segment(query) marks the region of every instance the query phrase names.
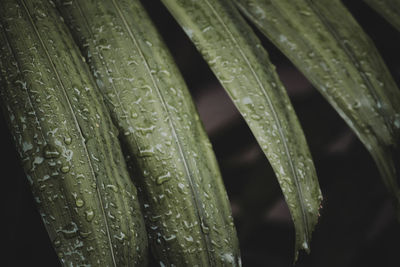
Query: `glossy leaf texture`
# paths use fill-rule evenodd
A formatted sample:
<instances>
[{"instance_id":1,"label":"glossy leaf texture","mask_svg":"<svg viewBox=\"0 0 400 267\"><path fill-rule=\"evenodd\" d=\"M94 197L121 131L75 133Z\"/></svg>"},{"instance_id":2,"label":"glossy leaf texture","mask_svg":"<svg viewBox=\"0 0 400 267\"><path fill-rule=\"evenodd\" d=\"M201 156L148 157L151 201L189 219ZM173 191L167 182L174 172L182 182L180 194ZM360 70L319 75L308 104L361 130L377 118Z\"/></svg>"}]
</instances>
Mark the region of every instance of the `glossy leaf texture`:
<instances>
[{"instance_id":1,"label":"glossy leaf texture","mask_svg":"<svg viewBox=\"0 0 400 267\"><path fill-rule=\"evenodd\" d=\"M271 164L275 172L290 210L296 230L296 259L299 249L309 250L309 244L313 230L318 220L321 195L312 159L302 130L286 92L276 73L275 68L270 61L268 55L251 29L239 14L233 2L222 0L213 1L207 0L200 1L190 0L162 0L164 4L182 27L209 65L246 121Z\"/></svg>"},{"instance_id":2,"label":"glossy leaf texture","mask_svg":"<svg viewBox=\"0 0 400 267\"><path fill-rule=\"evenodd\" d=\"M89 70L83 61L80 52L56 10L49 2L36 0L24 1L5 0L0 2L0 77L2 105L7 116L23 168L30 183L38 207L49 236L63 266L141 266L147 264L147 236L137 196L137 191L130 178L117 137L117 133Z\"/></svg>"},{"instance_id":3,"label":"glossy leaf texture","mask_svg":"<svg viewBox=\"0 0 400 267\"><path fill-rule=\"evenodd\" d=\"M120 137L142 198L144 212L152 251L161 266L240 266L239 248L228 199L211 145L205 133L187 88L173 60L143 7L138 0L86 0L84 1L56 1L58 7L74 35L89 65L120 132Z\"/></svg>"},{"instance_id":4,"label":"glossy leaf texture","mask_svg":"<svg viewBox=\"0 0 400 267\"><path fill-rule=\"evenodd\" d=\"M391 24L400 32L400 1L396 0L364 0L368 5L383 17Z\"/></svg>"},{"instance_id":5,"label":"glossy leaf texture","mask_svg":"<svg viewBox=\"0 0 400 267\"><path fill-rule=\"evenodd\" d=\"M400 129L400 92L373 43L339 0L323 0L319 1L303 0L282 0L278 1L264 0L237 0L236 2L241 11L278 47L311 82L336 110L352 129L370 152L378 167L384 182L398 205L400 204L400 194L398 182L399 176L398 169Z\"/></svg>"}]
</instances>

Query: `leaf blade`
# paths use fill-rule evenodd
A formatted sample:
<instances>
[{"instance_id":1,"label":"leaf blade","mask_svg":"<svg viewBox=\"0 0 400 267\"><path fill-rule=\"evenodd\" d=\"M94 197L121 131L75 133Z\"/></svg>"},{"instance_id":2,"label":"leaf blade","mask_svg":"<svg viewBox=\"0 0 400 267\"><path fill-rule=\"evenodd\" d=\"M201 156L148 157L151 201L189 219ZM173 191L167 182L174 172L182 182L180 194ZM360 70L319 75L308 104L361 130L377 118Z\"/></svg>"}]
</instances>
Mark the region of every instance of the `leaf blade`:
<instances>
[{"instance_id":1,"label":"leaf blade","mask_svg":"<svg viewBox=\"0 0 400 267\"><path fill-rule=\"evenodd\" d=\"M396 170L396 156L399 146L398 142L400 123L400 96L399 91L386 66L372 42L342 4L338 1L310 1L306 0L284 1L258 0L236 0L237 6L296 66L311 82L336 110L352 129L370 152L376 163L386 186L398 204L400 203L400 193L397 181L399 174Z\"/></svg>"},{"instance_id":2,"label":"leaf blade","mask_svg":"<svg viewBox=\"0 0 400 267\"><path fill-rule=\"evenodd\" d=\"M296 228L296 259L298 249L302 248L308 250L312 231L317 221L321 197L318 183L313 165L304 136L288 97L265 51L252 31L236 11L234 6L227 1L186 1L162 0L164 4L185 31L207 62L248 124L274 169L290 209Z\"/></svg>"},{"instance_id":3,"label":"leaf blade","mask_svg":"<svg viewBox=\"0 0 400 267\"><path fill-rule=\"evenodd\" d=\"M3 101L9 111L10 127L38 204L45 225L62 265L97 265L100 261L108 266L143 264L147 261L147 238L135 188L130 180L112 123L87 67L82 61L80 53L55 9L46 1L21 1L1 1L0 21L2 44L0 56L1 80L5 86L1 91ZM13 119L16 114L18 120Z\"/></svg>"},{"instance_id":4,"label":"leaf blade","mask_svg":"<svg viewBox=\"0 0 400 267\"><path fill-rule=\"evenodd\" d=\"M384 18L395 28L400 32L400 5L399 1L393 0L365 0L363 1L367 4Z\"/></svg>"},{"instance_id":5,"label":"leaf blade","mask_svg":"<svg viewBox=\"0 0 400 267\"><path fill-rule=\"evenodd\" d=\"M164 44L140 2L128 0L117 1L111 0L99 1L75 1L70 5L65 6L59 2L59 7L85 55L94 75L95 74L112 116L122 134L121 139L126 149L126 155L131 158L130 163L141 193L152 249L155 256L163 265L188 266L196 265L209 266L228 264L234 266L240 265L240 256L236 234L229 203L209 140L203 129L185 83ZM96 24L97 18L104 22L100 27Z\"/></svg>"}]
</instances>

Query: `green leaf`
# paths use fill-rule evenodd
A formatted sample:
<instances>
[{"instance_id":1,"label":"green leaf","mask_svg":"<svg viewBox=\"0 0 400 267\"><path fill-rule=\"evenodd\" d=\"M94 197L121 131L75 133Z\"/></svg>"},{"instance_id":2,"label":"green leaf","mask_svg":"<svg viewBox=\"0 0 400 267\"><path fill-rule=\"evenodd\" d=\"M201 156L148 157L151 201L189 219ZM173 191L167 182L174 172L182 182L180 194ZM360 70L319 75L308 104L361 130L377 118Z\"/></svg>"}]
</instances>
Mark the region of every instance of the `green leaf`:
<instances>
[{"instance_id":1,"label":"green leaf","mask_svg":"<svg viewBox=\"0 0 400 267\"><path fill-rule=\"evenodd\" d=\"M162 0L164 4L169 10L201 53L223 86L246 121L271 164L275 172L289 207L296 229L296 258L300 248L309 251L309 244L313 230L318 219L318 212L320 205L321 195L313 164L304 135L286 92L278 77L274 66L270 63L268 55L253 32L240 15L231 1L220 0L216 1L172 0Z\"/></svg>"},{"instance_id":2,"label":"green leaf","mask_svg":"<svg viewBox=\"0 0 400 267\"><path fill-rule=\"evenodd\" d=\"M377 12L383 17L399 31L400 31L400 1L396 0L364 0L367 4Z\"/></svg>"},{"instance_id":3,"label":"green leaf","mask_svg":"<svg viewBox=\"0 0 400 267\"><path fill-rule=\"evenodd\" d=\"M56 2L59 9L64 16L90 66L111 113L113 119L118 127L125 151L134 174L134 180L139 189L153 253L162 266L219 266L223 265L236 266L240 265L240 257L238 242L228 199L211 145L204 131L185 83L166 47L139 1L125 0L106 0L88 1Z\"/></svg>"},{"instance_id":4,"label":"green leaf","mask_svg":"<svg viewBox=\"0 0 400 267\"><path fill-rule=\"evenodd\" d=\"M24 170L29 181L39 210L52 243L63 266L141 266L147 264L147 236L140 208L136 189L130 178L111 118L86 64L82 61L82 57L69 32L56 10L48 1L32 0L5 0L0 2L0 66L1 98Z\"/></svg>"},{"instance_id":5,"label":"green leaf","mask_svg":"<svg viewBox=\"0 0 400 267\"><path fill-rule=\"evenodd\" d=\"M321 93L353 130L369 151L377 164L384 182L397 203L400 204L400 193L397 178L400 174L396 172L396 157L399 148L400 126L400 92L381 57L371 41L344 6L337 0L312 1L308 0L282 0L278 1L264 0L236 0L237 5L244 14L284 53Z\"/></svg>"}]
</instances>

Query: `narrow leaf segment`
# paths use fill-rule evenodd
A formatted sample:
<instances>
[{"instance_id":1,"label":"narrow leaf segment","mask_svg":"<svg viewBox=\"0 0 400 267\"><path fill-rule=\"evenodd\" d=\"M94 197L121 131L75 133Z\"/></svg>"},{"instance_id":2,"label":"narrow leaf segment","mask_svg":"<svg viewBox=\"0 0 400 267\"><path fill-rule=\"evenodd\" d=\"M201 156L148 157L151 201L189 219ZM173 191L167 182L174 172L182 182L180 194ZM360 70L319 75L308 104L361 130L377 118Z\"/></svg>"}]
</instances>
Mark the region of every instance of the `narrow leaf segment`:
<instances>
[{"instance_id":1,"label":"narrow leaf segment","mask_svg":"<svg viewBox=\"0 0 400 267\"><path fill-rule=\"evenodd\" d=\"M0 69L1 99L27 177L31 185L43 221L54 247L63 266L141 266L147 263L147 236L137 196L137 191L130 179L117 137L117 133L88 68L82 60L79 50L54 7L47 1L3 0L0 4Z\"/></svg>"},{"instance_id":2,"label":"narrow leaf segment","mask_svg":"<svg viewBox=\"0 0 400 267\"><path fill-rule=\"evenodd\" d=\"M245 119L270 162L277 176L291 213L296 229L296 259L299 248L308 251L312 232L318 219L321 195L313 164L305 138L289 99L266 52L253 32L240 15L231 1L219 0L215 1L205 0L201 1L189 0L161 0L182 27L209 65Z\"/></svg>"},{"instance_id":3,"label":"narrow leaf segment","mask_svg":"<svg viewBox=\"0 0 400 267\"><path fill-rule=\"evenodd\" d=\"M400 32L400 1L396 0L364 0L367 4L382 16Z\"/></svg>"},{"instance_id":4,"label":"narrow leaf segment","mask_svg":"<svg viewBox=\"0 0 400 267\"><path fill-rule=\"evenodd\" d=\"M151 247L154 254L161 266L240 266L240 258L237 239L229 203L211 145L204 131L186 86L180 74L164 44L139 0L100 0L98 1L56 1L58 7L74 35L89 65L108 106L115 123L118 127L124 148L142 198L144 214L146 219Z\"/></svg>"},{"instance_id":5,"label":"narrow leaf segment","mask_svg":"<svg viewBox=\"0 0 400 267\"><path fill-rule=\"evenodd\" d=\"M400 92L381 57L370 39L339 0L322 0L318 1L304 0L236 0L237 5L240 9L297 67L310 81L328 101L353 130L369 151L376 162L384 182L394 199L396 205L400 205L399 174L397 169L399 164L400 118Z\"/></svg>"}]
</instances>

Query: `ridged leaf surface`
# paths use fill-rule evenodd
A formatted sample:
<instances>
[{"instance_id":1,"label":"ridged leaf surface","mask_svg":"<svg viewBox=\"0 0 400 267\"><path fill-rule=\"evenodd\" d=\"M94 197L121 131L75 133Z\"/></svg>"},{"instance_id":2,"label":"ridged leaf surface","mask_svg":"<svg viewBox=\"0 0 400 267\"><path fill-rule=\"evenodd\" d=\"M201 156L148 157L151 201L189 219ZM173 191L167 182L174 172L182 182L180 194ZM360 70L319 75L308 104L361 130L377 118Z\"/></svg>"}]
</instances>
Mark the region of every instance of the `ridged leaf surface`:
<instances>
[{"instance_id":1,"label":"ridged leaf surface","mask_svg":"<svg viewBox=\"0 0 400 267\"><path fill-rule=\"evenodd\" d=\"M135 187L131 181L117 137L117 133L89 70L83 61L78 48L56 10L46 1L9 1L5 0L0 2L0 66L1 98L20 157L44 223L54 247L63 266L138 266L145 265L147 258L147 237Z\"/></svg>"},{"instance_id":2,"label":"ridged leaf surface","mask_svg":"<svg viewBox=\"0 0 400 267\"><path fill-rule=\"evenodd\" d=\"M89 64L111 112L113 119L118 126L126 154L133 170L143 203L150 241L153 252L161 266L239 266L240 262L236 233L233 223L230 207L211 145L204 131L186 86L180 74L164 44L139 1L89 0L91 1L56 2L71 29Z\"/></svg>"},{"instance_id":3,"label":"ridged leaf surface","mask_svg":"<svg viewBox=\"0 0 400 267\"><path fill-rule=\"evenodd\" d=\"M367 4L377 12L380 14L390 23L400 32L400 1L396 0L364 0Z\"/></svg>"},{"instance_id":4,"label":"ridged leaf surface","mask_svg":"<svg viewBox=\"0 0 400 267\"><path fill-rule=\"evenodd\" d=\"M235 0L239 8L303 73L336 110L362 141L373 157L379 169L385 183L398 205L400 201L400 194L398 182L399 174L396 170L399 152L400 126L400 92L381 57L370 39L339 0L322 0L318 1L304 0L282 0L278 1L264 0Z\"/></svg>"},{"instance_id":5,"label":"ridged leaf surface","mask_svg":"<svg viewBox=\"0 0 400 267\"><path fill-rule=\"evenodd\" d=\"M246 121L274 169L289 207L296 229L296 258L298 249L302 248L308 251L312 232L317 221L321 195L312 160L301 128L285 90L278 77L274 67L269 60L268 55L251 29L242 18L231 1L220 0L216 1L206 0L201 1L189 0L163 0L163 2L201 53L227 92Z\"/></svg>"}]
</instances>

